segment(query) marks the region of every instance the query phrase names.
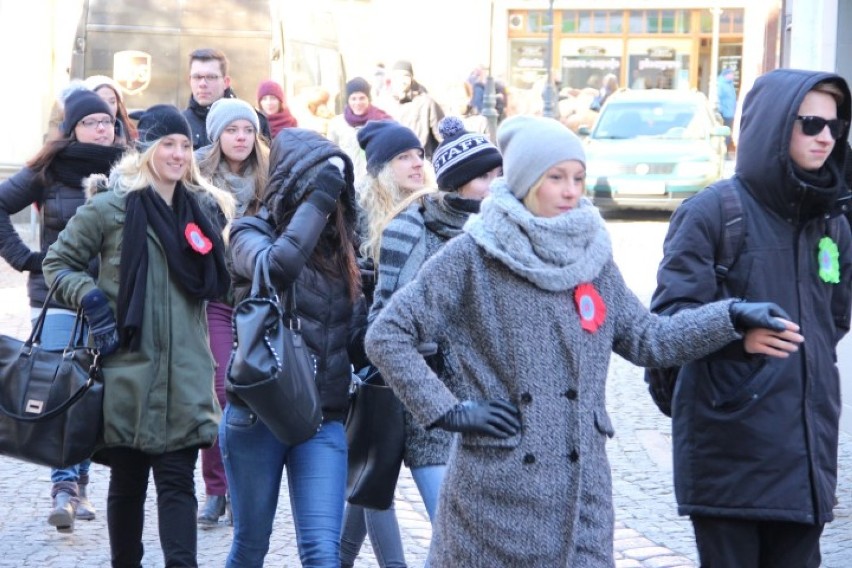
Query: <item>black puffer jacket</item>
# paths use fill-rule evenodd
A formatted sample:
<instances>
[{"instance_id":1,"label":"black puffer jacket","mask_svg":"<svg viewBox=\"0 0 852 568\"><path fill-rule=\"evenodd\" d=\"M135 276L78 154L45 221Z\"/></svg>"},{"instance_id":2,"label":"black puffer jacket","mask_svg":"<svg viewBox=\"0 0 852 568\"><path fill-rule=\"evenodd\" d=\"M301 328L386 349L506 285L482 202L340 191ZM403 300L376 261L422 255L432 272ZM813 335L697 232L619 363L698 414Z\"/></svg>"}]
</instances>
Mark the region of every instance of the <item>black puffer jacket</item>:
<instances>
[{"instance_id":1,"label":"black puffer jacket","mask_svg":"<svg viewBox=\"0 0 852 568\"><path fill-rule=\"evenodd\" d=\"M366 364L363 348L363 337L366 330L366 312L363 299L353 304L342 277L332 277L312 267L308 262L325 228L327 216L333 212L336 205L325 193L312 191L314 166L324 163L331 156L344 156L339 148L316 133L298 129L286 129L276 137L270 158L270 179L265 198L265 207L255 216L242 217L233 224L230 234L230 249L234 282L235 301L239 302L248 295L257 255L263 251L269 249L271 279L284 291L295 282L297 309L306 343L317 360L317 378L325 420L343 420L347 411L352 364L359 368ZM276 206L290 201L294 193L304 197L284 229L279 232L273 211ZM345 158L348 191L341 198L346 203L352 203L352 162ZM230 401L241 403L234 393L227 392Z\"/></svg>"},{"instance_id":2,"label":"black puffer jacket","mask_svg":"<svg viewBox=\"0 0 852 568\"><path fill-rule=\"evenodd\" d=\"M79 207L85 203L86 197L82 182L88 176L94 174L108 174L112 163L119 159L124 150L118 147L74 142L59 152L48 167L47 177L50 182L45 186L39 182L37 173L27 166L0 184L0 254L16 271L30 271L27 287L31 307L41 307L46 297L47 289L41 271L41 265L48 247L56 241L58 236ZM11 221L11 215L24 210L34 203L38 209L40 225L39 251L31 251L18 234ZM91 267L92 274L96 273L96 260ZM65 307L54 302L53 307Z\"/></svg>"},{"instance_id":3,"label":"black puffer jacket","mask_svg":"<svg viewBox=\"0 0 852 568\"><path fill-rule=\"evenodd\" d=\"M673 420L675 490L680 514L817 524L832 521L837 472L838 427L841 402L835 347L849 329L852 300L852 244L846 218L832 211L832 204L843 188L842 169L847 148L846 138L839 139L821 172L825 182L818 187L806 183L794 171L789 149L797 111L806 93L821 81L832 80L845 91L845 101L839 108L838 117L850 120L850 96L846 84L835 74L783 69L760 77L744 101L736 173L747 190L741 193L746 231L743 247L720 292L714 276L715 251L722 233L719 193L709 189L686 201L673 215L651 308L658 313L671 313L710 302L719 297L737 297L778 303L800 327L806 341L787 360L745 354L741 341L681 369L674 397ZM820 278L819 242L828 235L839 248L839 283L829 283Z\"/></svg>"}]
</instances>

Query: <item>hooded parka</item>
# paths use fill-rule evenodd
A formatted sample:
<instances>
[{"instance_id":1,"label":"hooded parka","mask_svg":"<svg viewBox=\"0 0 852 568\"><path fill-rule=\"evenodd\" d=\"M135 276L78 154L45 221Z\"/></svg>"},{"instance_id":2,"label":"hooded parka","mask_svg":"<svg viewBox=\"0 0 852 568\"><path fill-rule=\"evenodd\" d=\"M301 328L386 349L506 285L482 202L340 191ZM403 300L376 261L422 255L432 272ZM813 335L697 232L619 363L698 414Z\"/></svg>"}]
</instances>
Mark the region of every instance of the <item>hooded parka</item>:
<instances>
[{"instance_id":1,"label":"hooded parka","mask_svg":"<svg viewBox=\"0 0 852 568\"><path fill-rule=\"evenodd\" d=\"M187 448L210 446L216 438L221 411L214 392L213 360L209 346L204 302L191 297L170 277L166 253L151 226L147 228L148 269L140 347L138 351L120 350L103 360L104 390L103 412L104 420L103 447L127 447L151 454L161 454ZM57 291L58 300L69 306L79 306L82 298L97 286L110 300L110 306L114 313L119 290L119 265L126 210L126 196L116 194L113 187L98 185L99 192L80 207L48 252L43 265L45 280L51 284L62 271L71 270L62 279ZM98 256L102 259L97 281L86 272L89 260Z\"/></svg>"},{"instance_id":2,"label":"hooded parka","mask_svg":"<svg viewBox=\"0 0 852 568\"><path fill-rule=\"evenodd\" d=\"M723 234L719 191L711 188L686 201L673 215L651 308L658 313L673 313L728 296L778 303L800 327L805 342L787 359L746 355L740 341L682 368L674 395L672 416L675 490L680 514L820 524L832 520L836 484L839 413L841 405L835 347L849 328L852 261L849 224L843 216L832 213L831 206L843 188L842 169L847 148L846 134L837 141L820 174L827 182L816 188L796 174L789 150L792 132L803 97L819 82L834 81L846 94L837 116L850 121L850 97L846 84L834 74L784 69L760 77L744 101L736 173L744 188L741 192L745 233L742 247L719 291L713 270L715 253ZM829 236L839 248L839 283L826 282L819 276L819 242Z\"/></svg>"}]
</instances>

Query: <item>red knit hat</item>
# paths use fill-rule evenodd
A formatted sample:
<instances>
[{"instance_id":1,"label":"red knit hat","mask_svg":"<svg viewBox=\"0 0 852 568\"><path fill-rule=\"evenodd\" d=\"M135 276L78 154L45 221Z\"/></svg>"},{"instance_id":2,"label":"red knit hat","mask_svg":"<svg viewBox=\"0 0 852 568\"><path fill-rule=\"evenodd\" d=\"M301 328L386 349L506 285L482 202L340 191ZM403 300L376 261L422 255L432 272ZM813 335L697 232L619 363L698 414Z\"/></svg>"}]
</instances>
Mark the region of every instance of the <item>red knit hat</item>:
<instances>
[{"instance_id":1,"label":"red knit hat","mask_svg":"<svg viewBox=\"0 0 852 568\"><path fill-rule=\"evenodd\" d=\"M276 82L272 80L266 80L261 82L257 90L257 99L258 105L263 97L267 95L274 95L283 105L285 101L283 90L281 86Z\"/></svg>"}]
</instances>

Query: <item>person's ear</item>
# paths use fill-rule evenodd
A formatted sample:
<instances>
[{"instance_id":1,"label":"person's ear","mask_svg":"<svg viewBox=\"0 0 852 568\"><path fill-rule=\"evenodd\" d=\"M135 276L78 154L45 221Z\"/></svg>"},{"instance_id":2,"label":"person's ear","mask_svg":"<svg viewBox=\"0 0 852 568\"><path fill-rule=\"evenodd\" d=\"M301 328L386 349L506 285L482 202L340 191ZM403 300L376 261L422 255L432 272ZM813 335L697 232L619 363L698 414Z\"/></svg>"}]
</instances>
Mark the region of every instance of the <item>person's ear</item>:
<instances>
[{"instance_id":1,"label":"person's ear","mask_svg":"<svg viewBox=\"0 0 852 568\"><path fill-rule=\"evenodd\" d=\"M230 87L231 81L231 80L230 76L226 75L223 77L224 83L224 85L226 89Z\"/></svg>"}]
</instances>

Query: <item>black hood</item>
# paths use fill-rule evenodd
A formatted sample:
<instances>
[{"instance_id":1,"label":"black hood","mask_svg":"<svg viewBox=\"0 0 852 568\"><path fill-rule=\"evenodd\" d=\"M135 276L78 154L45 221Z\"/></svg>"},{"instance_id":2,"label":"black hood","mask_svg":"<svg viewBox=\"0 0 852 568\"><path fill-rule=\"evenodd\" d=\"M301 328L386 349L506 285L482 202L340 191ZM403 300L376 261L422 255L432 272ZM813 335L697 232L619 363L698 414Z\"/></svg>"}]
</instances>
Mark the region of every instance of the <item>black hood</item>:
<instances>
[{"instance_id":1,"label":"black hood","mask_svg":"<svg viewBox=\"0 0 852 568\"><path fill-rule=\"evenodd\" d=\"M804 216L825 211L844 188L843 171L847 149L848 129L842 138L836 141L835 147L823 167L831 181L828 187L817 187L809 184L795 173L789 150L790 142L798 110L805 96L816 84L827 81L835 83L845 95L843 103L838 107L838 117L849 122L852 114L849 88L841 77L832 73L787 69L777 69L759 77L744 100L738 144L736 173L757 200L784 218L799 222Z\"/></svg>"},{"instance_id":2,"label":"black hood","mask_svg":"<svg viewBox=\"0 0 852 568\"><path fill-rule=\"evenodd\" d=\"M313 188L311 184L318 169L324 165L330 157L340 157L345 163L344 176L348 187L340 199L346 210L347 219L354 228L356 211L354 184L354 169L350 158L336 145L315 131L299 128L285 128L280 131L273 141L269 162L269 177L263 196L263 202L271 213L277 226L281 226L286 213L295 209Z\"/></svg>"}]
</instances>

